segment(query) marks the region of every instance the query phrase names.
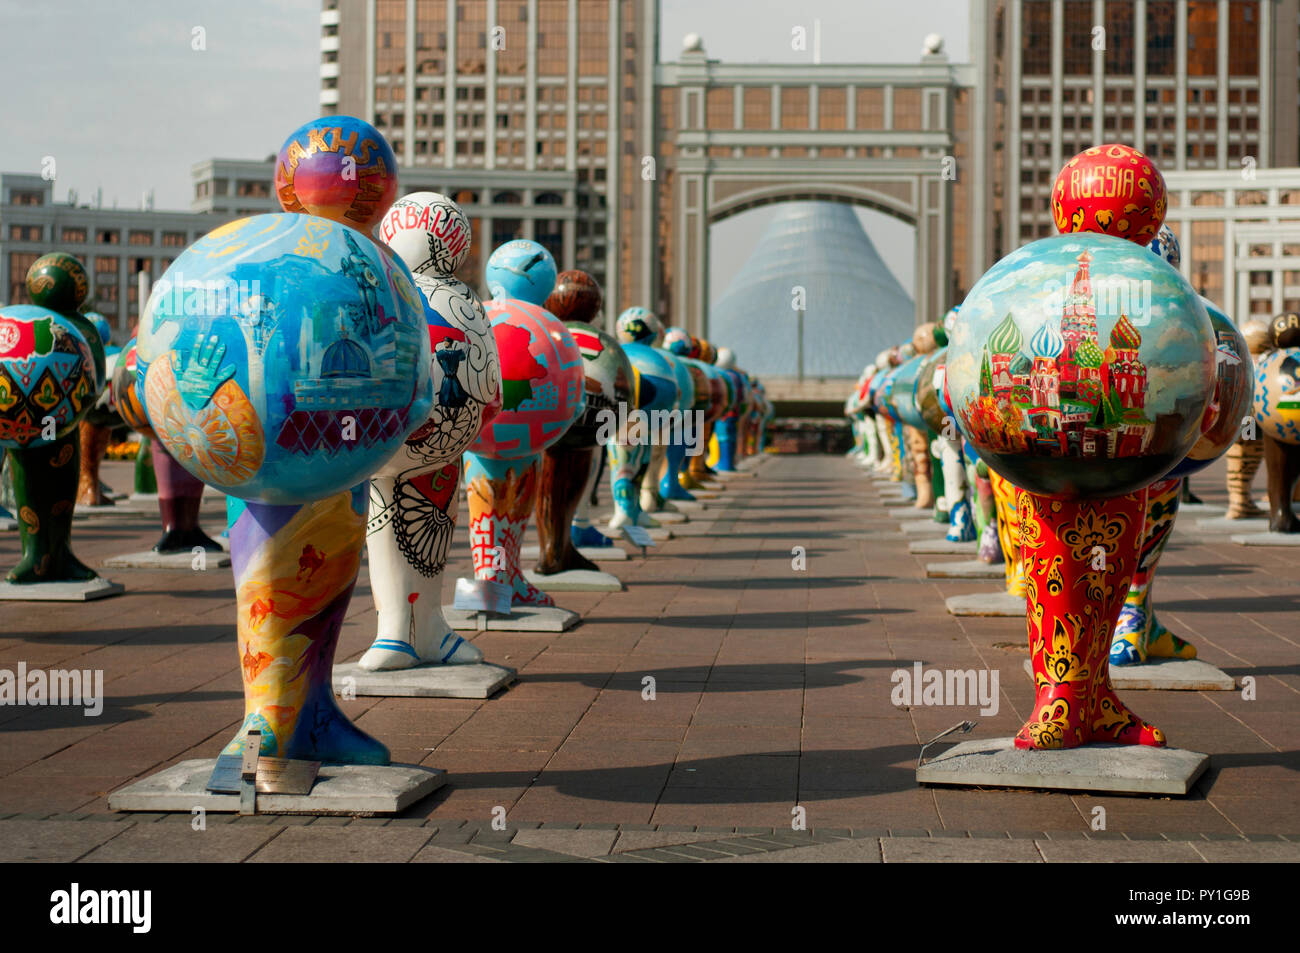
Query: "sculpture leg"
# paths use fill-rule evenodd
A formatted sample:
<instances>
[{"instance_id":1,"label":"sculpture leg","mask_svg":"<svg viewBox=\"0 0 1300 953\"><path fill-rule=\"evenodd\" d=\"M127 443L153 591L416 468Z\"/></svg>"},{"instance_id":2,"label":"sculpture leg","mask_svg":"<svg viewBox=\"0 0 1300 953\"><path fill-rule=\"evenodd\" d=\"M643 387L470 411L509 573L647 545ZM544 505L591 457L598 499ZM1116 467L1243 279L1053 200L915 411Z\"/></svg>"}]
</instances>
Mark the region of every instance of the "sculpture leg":
<instances>
[{"instance_id":1,"label":"sculpture leg","mask_svg":"<svg viewBox=\"0 0 1300 953\"><path fill-rule=\"evenodd\" d=\"M598 566L579 553L572 543L570 529L579 501L585 490L596 448L553 448L543 451L535 516L540 547L540 557L535 567L536 573L548 575L574 569L599 570Z\"/></svg>"},{"instance_id":2,"label":"sculpture leg","mask_svg":"<svg viewBox=\"0 0 1300 953\"><path fill-rule=\"evenodd\" d=\"M666 448L666 470L659 484L659 491L662 497L670 500L675 499L691 501L695 500L694 495L684 488L681 483L682 466L686 456L686 448L680 425L674 431L672 440Z\"/></svg>"},{"instance_id":3,"label":"sculpture leg","mask_svg":"<svg viewBox=\"0 0 1300 953\"><path fill-rule=\"evenodd\" d=\"M578 501L570 529L571 542L576 547L609 547L613 545L613 540L601 533L593 524L590 518L591 499L605 462L605 451L603 447L598 447L592 458L582 494Z\"/></svg>"},{"instance_id":4,"label":"sculpture leg","mask_svg":"<svg viewBox=\"0 0 1300 953\"><path fill-rule=\"evenodd\" d=\"M158 502L163 534L153 548L154 552L165 553L186 552L198 547L208 552L221 552L221 546L209 537L199 526L198 519L205 485L175 460L160 441L151 441L151 451L158 495Z\"/></svg>"},{"instance_id":5,"label":"sculpture leg","mask_svg":"<svg viewBox=\"0 0 1300 953\"><path fill-rule=\"evenodd\" d=\"M731 414L719 421L716 430L718 445L718 458L716 466L718 472L724 474L735 470L736 459L738 418L735 414Z\"/></svg>"},{"instance_id":6,"label":"sculpture leg","mask_svg":"<svg viewBox=\"0 0 1300 953\"><path fill-rule=\"evenodd\" d=\"M499 460L468 453L465 458L470 519L470 544L476 579L503 583L512 589L512 605L553 606L554 602L549 595L533 586L522 574L519 563L521 541L536 500L539 464L538 455L515 460Z\"/></svg>"},{"instance_id":7,"label":"sculpture leg","mask_svg":"<svg viewBox=\"0 0 1300 953\"><path fill-rule=\"evenodd\" d=\"M1265 515L1252 498L1252 485L1263 458L1263 443L1259 440L1246 441L1240 440L1226 451L1227 465L1227 485L1229 503L1226 514L1227 519L1240 519L1257 517Z\"/></svg>"},{"instance_id":8,"label":"sculpture leg","mask_svg":"<svg viewBox=\"0 0 1300 953\"><path fill-rule=\"evenodd\" d=\"M79 477L76 501L78 505L98 506L113 505L113 501L104 493L100 477L101 464L111 436L110 428L97 425L84 420L78 426L80 449Z\"/></svg>"},{"instance_id":9,"label":"sculpture leg","mask_svg":"<svg viewBox=\"0 0 1300 953\"><path fill-rule=\"evenodd\" d=\"M666 509L664 498L658 491L658 477L666 462L666 447L663 442L657 441L650 446L647 456L647 467L643 476L639 483L641 508L644 513L653 513Z\"/></svg>"},{"instance_id":10,"label":"sculpture leg","mask_svg":"<svg viewBox=\"0 0 1300 953\"><path fill-rule=\"evenodd\" d=\"M879 435L873 418L863 418L860 424L860 430L862 435L865 458L865 463L872 466L878 466L882 458Z\"/></svg>"},{"instance_id":11,"label":"sculpture leg","mask_svg":"<svg viewBox=\"0 0 1300 953\"><path fill-rule=\"evenodd\" d=\"M337 640L356 581L365 534L367 487L363 484L352 490L303 506L237 502L232 505L231 556L236 589L239 651L245 696L245 720L224 754L242 753L246 731L261 729L261 755L344 764L389 764L387 747L354 726L337 706L332 686L332 672Z\"/></svg>"},{"instance_id":12,"label":"sculpture leg","mask_svg":"<svg viewBox=\"0 0 1300 953\"><path fill-rule=\"evenodd\" d=\"M1283 443L1266 434L1262 437L1264 461L1267 469L1269 509L1269 531L1280 533L1300 533L1300 522L1295 513L1293 504L1295 491L1300 480L1300 444Z\"/></svg>"},{"instance_id":13,"label":"sculpture leg","mask_svg":"<svg viewBox=\"0 0 1300 953\"><path fill-rule=\"evenodd\" d=\"M960 447L957 441L940 436L938 440L941 454L941 465L944 481L944 496L948 506L949 528L946 539L953 542L974 541L976 534L971 504L968 498L968 484Z\"/></svg>"},{"instance_id":14,"label":"sculpture leg","mask_svg":"<svg viewBox=\"0 0 1300 953\"><path fill-rule=\"evenodd\" d=\"M1119 665L1146 663L1148 657L1192 659L1197 655L1195 647L1169 632L1159 621L1151 604L1151 591L1157 566L1172 531L1182 497L1182 479L1176 478L1158 481L1142 491L1145 515L1141 545L1135 572L1115 628L1110 650L1110 664Z\"/></svg>"},{"instance_id":15,"label":"sculpture leg","mask_svg":"<svg viewBox=\"0 0 1300 953\"><path fill-rule=\"evenodd\" d=\"M1165 745L1164 733L1127 710L1110 685L1108 658L1111 634L1134 569L1145 515L1142 492L1100 501L1061 502L1021 491L1019 495L1020 531L1026 575L1027 626L1036 694L1032 715L1014 739L1016 748L1059 749L1094 743Z\"/></svg>"},{"instance_id":16,"label":"sculpture leg","mask_svg":"<svg viewBox=\"0 0 1300 953\"><path fill-rule=\"evenodd\" d=\"M22 553L18 563L7 575L8 581L18 583L69 581L85 581L98 578L96 573L77 559L70 547L72 520L79 477L79 435L74 431L46 446L8 451Z\"/></svg>"},{"instance_id":17,"label":"sculpture leg","mask_svg":"<svg viewBox=\"0 0 1300 953\"><path fill-rule=\"evenodd\" d=\"M151 446L155 441L146 435L141 435L140 442L140 448L137 453L134 465L134 472L133 489L135 494L154 494L158 492L155 469L153 463Z\"/></svg>"},{"instance_id":18,"label":"sculpture leg","mask_svg":"<svg viewBox=\"0 0 1300 953\"><path fill-rule=\"evenodd\" d=\"M904 433L916 494L914 506L919 509L931 509L934 505L934 496L932 487L928 443L923 432L915 428L909 426L904 428Z\"/></svg>"},{"instance_id":19,"label":"sculpture leg","mask_svg":"<svg viewBox=\"0 0 1300 953\"><path fill-rule=\"evenodd\" d=\"M411 471L396 477L376 477L371 479L366 541L371 587L377 615L376 639L359 660L360 667L371 671L404 669L424 664L468 664L482 661L482 651L456 634L442 616L442 573L454 533L458 507L461 464L459 460L428 471Z\"/></svg>"},{"instance_id":20,"label":"sculpture leg","mask_svg":"<svg viewBox=\"0 0 1300 953\"><path fill-rule=\"evenodd\" d=\"M879 462L876 467L876 472L883 475L892 474L893 462L893 447L891 439L892 428L889 421L882 415L878 414L874 419L880 450Z\"/></svg>"},{"instance_id":21,"label":"sculpture leg","mask_svg":"<svg viewBox=\"0 0 1300 953\"><path fill-rule=\"evenodd\" d=\"M1025 594L1025 578L1026 568L1021 555L1019 513L1017 506L1018 489L999 475L990 470L990 481L994 494L997 517L997 531L1005 563L1006 588L1010 594L1018 596Z\"/></svg>"},{"instance_id":22,"label":"sculpture leg","mask_svg":"<svg viewBox=\"0 0 1300 953\"><path fill-rule=\"evenodd\" d=\"M689 457L689 462L686 472L686 478L682 481L685 488L689 490L701 490L705 488L703 481L711 477L707 465L707 450ZM714 428L713 422L708 422L702 436L701 448L709 448Z\"/></svg>"}]
</instances>

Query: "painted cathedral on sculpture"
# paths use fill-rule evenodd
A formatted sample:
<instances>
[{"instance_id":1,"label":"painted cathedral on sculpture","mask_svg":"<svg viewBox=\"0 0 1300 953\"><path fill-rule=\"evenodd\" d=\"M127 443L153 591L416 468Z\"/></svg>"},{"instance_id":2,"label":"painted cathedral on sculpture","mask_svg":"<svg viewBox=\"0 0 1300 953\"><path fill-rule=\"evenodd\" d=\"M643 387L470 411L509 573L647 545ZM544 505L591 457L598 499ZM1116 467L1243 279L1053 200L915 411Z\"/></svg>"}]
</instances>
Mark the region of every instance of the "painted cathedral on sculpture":
<instances>
[{"instance_id":1,"label":"painted cathedral on sculpture","mask_svg":"<svg viewBox=\"0 0 1300 953\"><path fill-rule=\"evenodd\" d=\"M1049 319L1033 335L1025 352L1022 333L1009 312L990 336L983 350L976 398L965 407L966 425L996 452L1061 457L1134 457L1146 453L1156 425L1146 414L1147 368L1140 358L1141 334L1126 315L1121 314L1110 334L1108 346L1103 350L1098 338L1094 299L1089 274L1090 253L1086 250L1077 257L1078 267L1066 296L1059 324Z\"/></svg>"}]
</instances>

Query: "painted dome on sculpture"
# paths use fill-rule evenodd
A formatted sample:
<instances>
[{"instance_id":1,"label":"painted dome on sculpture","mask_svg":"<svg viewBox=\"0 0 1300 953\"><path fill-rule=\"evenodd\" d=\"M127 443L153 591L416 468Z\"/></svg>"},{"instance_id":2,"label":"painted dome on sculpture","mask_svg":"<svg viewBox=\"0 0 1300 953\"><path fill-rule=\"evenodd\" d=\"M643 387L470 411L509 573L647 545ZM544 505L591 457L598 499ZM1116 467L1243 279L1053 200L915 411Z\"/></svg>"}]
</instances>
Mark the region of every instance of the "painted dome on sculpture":
<instances>
[{"instance_id":1,"label":"painted dome on sculpture","mask_svg":"<svg viewBox=\"0 0 1300 953\"><path fill-rule=\"evenodd\" d=\"M988 346L992 354L1015 354L1021 350L1023 340L1020 330L1009 312L989 338Z\"/></svg>"},{"instance_id":2,"label":"painted dome on sculpture","mask_svg":"<svg viewBox=\"0 0 1300 953\"><path fill-rule=\"evenodd\" d=\"M1054 359L1060 355L1064 347L1064 340L1059 330L1049 322L1042 325L1035 333L1031 341L1031 349L1035 358Z\"/></svg>"},{"instance_id":3,"label":"painted dome on sculpture","mask_svg":"<svg viewBox=\"0 0 1300 953\"><path fill-rule=\"evenodd\" d=\"M710 311L709 339L735 346L744 344L743 363L747 371L764 378L797 376L798 322L792 306L792 287L805 289L802 351L804 376L857 378L863 354L874 354L912 336L916 322L914 301L886 265L849 205L825 202L794 202L781 205L753 252Z\"/></svg>"}]
</instances>

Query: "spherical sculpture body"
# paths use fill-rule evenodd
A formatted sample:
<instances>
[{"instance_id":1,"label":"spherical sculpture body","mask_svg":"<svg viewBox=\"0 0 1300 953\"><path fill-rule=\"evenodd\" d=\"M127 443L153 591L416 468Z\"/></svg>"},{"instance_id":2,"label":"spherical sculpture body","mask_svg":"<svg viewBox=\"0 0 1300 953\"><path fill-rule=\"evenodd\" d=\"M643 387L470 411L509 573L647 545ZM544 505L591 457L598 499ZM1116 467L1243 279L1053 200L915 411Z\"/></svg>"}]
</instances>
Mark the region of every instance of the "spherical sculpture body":
<instances>
[{"instance_id":1,"label":"spherical sculpture body","mask_svg":"<svg viewBox=\"0 0 1300 953\"><path fill-rule=\"evenodd\" d=\"M1243 422L1252 411L1254 391L1254 367L1244 339L1232 320L1210 301L1202 299L1212 323L1216 342L1216 362L1214 395L1202 425L1203 431L1185 459L1168 474L1170 478L1187 476L1199 471L1222 456L1236 441L1242 432Z\"/></svg>"},{"instance_id":2,"label":"spherical sculpture body","mask_svg":"<svg viewBox=\"0 0 1300 953\"><path fill-rule=\"evenodd\" d=\"M291 134L281 148L275 162L275 187L278 200L285 211L322 217L351 226L368 235L393 203L398 191L397 162L387 140L368 122L349 116L328 116L310 121Z\"/></svg>"},{"instance_id":3,"label":"spherical sculpture body","mask_svg":"<svg viewBox=\"0 0 1300 953\"><path fill-rule=\"evenodd\" d=\"M415 429L428 418L432 400L429 341L424 305L409 272L400 260L356 230L316 216L277 213L241 219L215 229L184 252L159 281L141 319L137 344L143 402L156 435L183 466L204 482L240 499L277 504L304 504L356 486L388 461Z\"/></svg>"},{"instance_id":4,"label":"spherical sculpture body","mask_svg":"<svg viewBox=\"0 0 1300 953\"><path fill-rule=\"evenodd\" d=\"M601 427L605 420L618 417L621 404L624 415L633 409L634 376L631 364L618 341L611 335L583 321L572 321L565 324L582 356L586 404L583 412L556 444L562 448L596 447Z\"/></svg>"},{"instance_id":5,"label":"spherical sculpture body","mask_svg":"<svg viewBox=\"0 0 1300 953\"><path fill-rule=\"evenodd\" d=\"M1146 246L1155 238L1166 214L1166 191L1162 175L1149 158L1130 146L1119 144L1104 144L1089 148L1070 159L1058 174L1052 191L1051 206L1057 230L1062 233L1091 232L1112 235Z\"/></svg>"},{"instance_id":6,"label":"spherical sculpture body","mask_svg":"<svg viewBox=\"0 0 1300 953\"><path fill-rule=\"evenodd\" d=\"M155 437L142 401L142 395L137 385L139 379L137 346L136 339L132 338L128 341L115 365L110 384L112 407L127 425L134 430L151 438Z\"/></svg>"},{"instance_id":7,"label":"spherical sculpture body","mask_svg":"<svg viewBox=\"0 0 1300 953\"><path fill-rule=\"evenodd\" d=\"M662 325L656 315L647 308L637 306L626 309L616 318L616 335L621 342L654 345L660 341L664 333ZM716 350L712 355L716 359ZM714 363L711 358L707 363Z\"/></svg>"},{"instance_id":8,"label":"spherical sculpture body","mask_svg":"<svg viewBox=\"0 0 1300 953\"><path fill-rule=\"evenodd\" d=\"M554 289L545 301L545 308L568 326L572 321L593 324L598 316L603 303L603 292L595 278L582 270L570 270L557 275Z\"/></svg>"},{"instance_id":9,"label":"spherical sculpture body","mask_svg":"<svg viewBox=\"0 0 1300 953\"><path fill-rule=\"evenodd\" d=\"M499 301L516 300L540 306L545 302L555 288L557 271L553 256L545 247L531 240L521 239L505 243L492 252L485 267L484 280L493 299Z\"/></svg>"},{"instance_id":10,"label":"spherical sculpture body","mask_svg":"<svg viewBox=\"0 0 1300 953\"><path fill-rule=\"evenodd\" d=\"M501 411L487 424L468 450L475 454L498 459L519 459L534 456L558 441L585 408L583 360L579 348L569 331L542 306L519 300L509 299L484 302L497 346L501 373Z\"/></svg>"},{"instance_id":11,"label":"spherical sculpture body","mask_svg":"<svg viewBox=\"0 0 1300 953\"><path fill-rule=\"evenodd\" d=\"M1200 423L1214 391L1215 340L1211 322L1199 297L1176 271L1145 250L1106 235L1078 234L1039 239L1001 260L979 280L964 301L947 353L946 382L958 425L985 462L1012 483L1032 493L1067 500L1114 497L1136 491L1168 473L1200 438Z\"/></svg>"},{"instance_id":12,"label":"spherical sculpture body","mask_svg":"<svg viewBox=\"0 0 1300 953\"><path fill-rule=\"evenodd\" d=\"M66 316L38 305L16 305L0 309L0 448L21 449L46 446L74 431L94 404L99 392L94 354L81 328Z\"/></svg>"},{"instance_id":13,"label":"spherical sculpture body","mask_svg":"<svg viewBox=\"0 0 1300 953\"><path fill-rule=\"evenodd\" d=\"M1300 347L1269 351L1257 359L1255 369L1254 410L1261 432L1285 444L1300 444Z\"/></svg>"},{"instance_id":14,"label":"spherical sculpture body","mask_svg":"<svg viewBox=\"0 0 1300 953\"><path fill-rule=\"evenodd\" d=\"M679 397L675 372L669 356L654 348L641 343L623 343L623 350L640 377L638 408L648 412L673 410Z\"/></svg>"}]
</instances>

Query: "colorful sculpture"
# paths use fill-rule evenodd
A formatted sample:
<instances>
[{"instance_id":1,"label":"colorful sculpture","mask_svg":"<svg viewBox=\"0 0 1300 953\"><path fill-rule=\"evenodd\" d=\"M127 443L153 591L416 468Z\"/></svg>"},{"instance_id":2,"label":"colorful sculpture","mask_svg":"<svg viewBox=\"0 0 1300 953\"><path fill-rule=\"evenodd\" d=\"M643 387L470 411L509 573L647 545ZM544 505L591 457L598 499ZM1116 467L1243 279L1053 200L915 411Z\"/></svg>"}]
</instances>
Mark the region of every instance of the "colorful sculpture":
<instances>
[{"instance_id":1,"label":"colorful sculpture","mask_svg":"<svg viewBox=\"0 0 1300 953\"><path fill-rule=\"evenodd\" d=\"M101 465L110 440L113 427L119 423L109 406L110 398L108 384L120 349L111 346L111 324L98 312L88 311L82 317L94 327L105 353L105 372L99 397L79 426L80 460L77 504L84 506L108 506L114 504L100 477Z\"/></svg>"},{"instance_id":2,"label":"colorful sculpture","mask_svg":"<svg viewBox=\"0 0 1300 953\"><path fill-rule=\"evenodd\" d=\"M1145 515L1143 490L1181 461L1200 437L1201 425L1214 393L1215 339L1206 309L1186 281L1166 263L1111 236L1081 233L1033 241L997 263L976 284L963 303L948 352L947 387L960 429L991 469L1019 486L1017 512L1026 577L1027 623L1037 695L1032 716L1015 738L1017 748L1066 748L1094 742L1164 745L1164 734L1131 713L1110 688L1108 658L1111 634L1133 575ZM1115 305L1096 291L1116 287L1150 289L1150 297ZM1028 367L1008 345L1028 340Z\"/></svg>"},{"instance_id":3,"label":"colorful sculpture","mask_svg":"<svg viewBox=\"0 0 1300 953\"><path fill-rule=\"evenodd\" d=\"M88 294L89 280L80 262L63 252L41 256L28 270L25 283L33 304L0 308L0 446L8 450L22 553L18 563L5 577L11 583L84 582L99 578L73 554L70 544L71 526L79 476L79 424L89 412L100 394L105 372L105 354L98 330L76 311Z\"/></svg>"},{"instance_id":4,"label":"colorful sculpture","mask_svg":"<svg viewBox=\"0 0 1300 953\"><path fill-rule=\"evenodd\" d=\"M1145 246L1155 239L1165 216L1167 198L1163 177L1154 164L1144 154L1129 146L1111 143L1090 147L1069 160L1058 174L1052 190L1051 207L1057 229L1062 233L1092 232L1116 236Z\"/></svg>"},{"instance_id":5,"label":"colorful sculpture","mask_svg":"<svg viewBox=\"0 0 1300 953\"><path fill-rule=\"evenodd\" d=\"M651 432L654 417L672 411L678 400L676 374L668 356L658 349L647 344L628 341L622 344L624 353L637 373L637 408L645 414L644 420L638 419L637 426L630 427L624 439L607 444L611 483L615 511L608 525L610 533L621 534L622 527L629 525L657 528L660 523L642 510L640 496L642 481L650 465L652 447L659 438Z\"/></svg>"},{"instance_id":6,"label":"colorful sculpture","mask_svg":"<svg viewBox=\"0 0 1300 953\"><path fill-rule=\"evenodd\" d=\"M1289 313L1277 316L1271 323L1268 341L1272 348L1261 355L1256 365L1256 383L1253 408L1262 438L1264 460L1268 475L1269 531L1277 533L1300 533L1300 520L1295 513L1294 504L1300 479L1300 315Z\"/></svg>"},{"instance_id":7,"label":"colorful sculpture","mask_svg":"<svg viewBox=\"0 0 1300 953\"><path fill-rule=\"evenodd\" d=\"M488 301L485 306L497 344L502 376L502 410L483 430L471 446L466 465L470 515L470 539L476 579L509 586L512 605L554 606L551 597L528 582L519 568L519 545L538 493L539 456L561 438L585 408L583 361L577 344L565 326L538 303L512 298ZM553 288L542 286L546 259L520 251L521 242L512 242L494 251L487 265L489 283L500 291L526 293L545 301Z\"/></svg>"},{"instance_id":8,"label":"colorful sculpture","mask_svg":"<svg viewBox=\"0 0 1300 953\"><path fill-rule=\"evenodd\" d=\"M535 572L545 576L576 569L596 570L600 567L577 551L572 532L576 512L598 468L597 449L621 438L612 422L626 416L633 399L633 372L616 338L593 325L604 298L598 283L585 272L573 270L560 273L554 290L546 300L546 310L565 323L582 357L586 406L582 414L557 442L543 451L536 514L540 552Z\"/></svg>"},{"instance_id":9,"label":"colorful sculpture","mask_svg":"<svg viewBox=\"0 0 1300 953\"><path fill-rule=\"evenodd\" d=\"M144 404L154 431L173 457L195 476L229 494L230 548L236 588L239 653L245 691L245 720L225 753L241 753L247 731L260 728L262 755L340 763L387 764L388 749L351 724L335 703L331 677L337 639L358 573L369 505L365 478L385 464L428 419L433 400L426 312L408 268L387 249L346 224L306 214L269 214L240 219L213 230L185 251L158 282L140 323L137 348ZM348 218L368 231L387 205L365 218ZM357 135L363 144L380 135L368 126Z\"/></svg>"},{"instance_id":10,"label":"colorful sculpture","mask_svg":"<svg viewBox=\"0 0 1300 953\"><path fill-rule=\"evenodd\" d=\"M470 251L470 226L459 206L441 194L420 191L398 199L384 216L379 229L382 239L412 271L421 297L430 346L433 401L428 419L411 434L394 457L371 476L366 540L371 587L377 614L376 637L357 664L367 671L405 669L424 664L468 664L482 661L482 651L456 634L442 614L442 575L456 526L463 452L500 408L500 370L495 340L479 297L453 275Z\"/></svg>"},{"instance_id":11,"label":"colorful sculpture","mask_svg":"<svg viewBox=\"0 0 1300 953\"><path fill-rule=\"evenodd\" d=\"M368 235L396 198L398 189L397 164L392 149L384 137L368 122L349 116L327 116L310 121L291 134L278 153L275 163L275 191L282 208L287 212L305 213L345 224Z\"/></svg>"},{"instance_id":12,"label":"colorful sculpture","mask_svg":"<svg viewBox=\"0 0 1300 953\"><path fill-rule=\"evenodd\" d=\"M1197 655L1196 647L1168 631L1157 618L1150 596L1155 573L1178 514L1183 480L1221 457L1235 441L1253 401L1253 370L1245 341L1231 319L1206 299L1201 299L1211 320L1216 342L1215 390L1201 426L1202 434L1188 454L1168 475L1145 489L1145 519L1137 566L1115 628L1110 651L1111 665L1143 664L1150 658L1194 659Z\"/></svg>"}]
</instances>

